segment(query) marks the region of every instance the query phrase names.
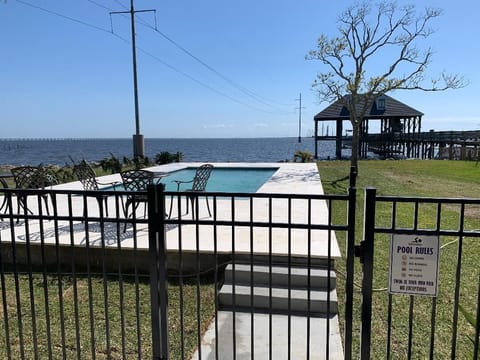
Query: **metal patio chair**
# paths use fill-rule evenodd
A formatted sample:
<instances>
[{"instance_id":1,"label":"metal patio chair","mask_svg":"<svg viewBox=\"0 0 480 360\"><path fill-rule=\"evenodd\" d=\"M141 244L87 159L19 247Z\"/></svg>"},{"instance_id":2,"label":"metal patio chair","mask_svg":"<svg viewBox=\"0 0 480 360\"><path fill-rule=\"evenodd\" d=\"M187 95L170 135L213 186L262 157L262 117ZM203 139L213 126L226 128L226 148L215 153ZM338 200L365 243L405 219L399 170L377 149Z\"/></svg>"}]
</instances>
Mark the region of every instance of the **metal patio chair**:
<instances>
[{"instance_id":1,"label":"metal patio chair","mask_svg":"<svg viewBox=\"0 0 480 360\"><path fill-rule=\"evenodd\" d=\"M106 216L108 217L108 200L109 194L105 192L100 192L101 188L100 187L101 185L114 186L118 184L118 182L114 182L102 183L97 180L95 171L93 169L84 159L79 163L74 165L73 170L74 173L78 179L82 184L84 190L89 191L99 191L98 194L88 195L86 196L93 197L97 200L99 208L100 214L102 214L104 207ZM87 218L87 209L88 208L84 207L84 217Z\"/></svg>"},{"instance_id":2,"label":"metal patio chair","mask_svg":"<svg viewBox=\"0 0 480 360\"><path fill-rule=\"evenodd\" d=\"M134 194L127 195L126 200L124 204L124 210L125 218L133 217L134 214L141 202L145 203L144 210L144 217L146 216L146 212L148 199L147 195L138 195L134 192L146 191L148 185L153 183L154 173L150 171L146 170L131 170L127 171L121 172L121 176L124 189L128 192L132 192ZM129 216L129 207L132 206L132 211ZM125 222L124 233L126 230L126 224Z\"/></svg>"},{"instance_id":3,"label":"metal patio chair","mask_svg":"<svg viewBox=\"0 0 480 360\"><path fill-rule=\"evenodd\" d=\"M7 206L7 197L2 193L0 197L0 220L3 220L2 213L3 215L4 210L6 210ZM10 175L8 174L0 174L0 188L8 188L8 184L6 180L6 178L10 177Z\"/></svg>"},{"instance_id":4,"label":"metal patio chair","mask_svg":"<svg viewBox=\"0 0 480 360\"><path fill-rule=\"evenodd\" d=\"M190 189L181 190L187 192L196 193L205 192L206 186L210 176L213 169L213 165L209 164L205 164L197 168L194 178L190 181L173 180L177 185L177 192L179 192L181 185L191 183L193 184ZM195 208L195 201L198 197L198 195L192 195L188 197L190 201L192 209L192 219L194 218ZM211 214L208 198L209 197L205 196L209 217ZM172 196L169 213L169 218L171 217L173 202L173 196ZM187 215L189 211L189 203L187 199L186 211Z\"/></svg>"},{"instance_id":5,"label":"metal patio chair","mask_svg":"<svg viewBox=\"0 0 480 360\"><path fill-rule=\"evenodd\" d=\"M58 182L53 172L48 168L41 166L36 167L30 166L23 166L10 169L14 179L16 188L21 189L45 189L46 187L58 184ZM25 212L32 214L32 210L28 209L27 202L27 197L35 194L28 195L23 193L17 193L17 209L19 214L22 207ZM39 195L43 198L48 216L50 215L48 201L48 194ZM54 198L52 196L52 203L54 202Z\"/></svg>"}]
</instances>

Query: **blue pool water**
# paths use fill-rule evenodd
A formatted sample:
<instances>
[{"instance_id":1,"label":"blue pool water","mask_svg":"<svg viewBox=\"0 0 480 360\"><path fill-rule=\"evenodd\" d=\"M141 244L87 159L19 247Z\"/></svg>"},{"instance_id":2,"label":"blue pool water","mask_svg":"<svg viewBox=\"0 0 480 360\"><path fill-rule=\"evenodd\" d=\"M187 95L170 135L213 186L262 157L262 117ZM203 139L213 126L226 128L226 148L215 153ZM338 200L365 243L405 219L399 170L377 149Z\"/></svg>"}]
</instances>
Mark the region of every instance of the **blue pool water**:
<instances>
[{"instance_id":1,"label":"blue pool water","mask_svg":"<svg viewBox=\"0 0 480 360\"><path fill-rule=\"evenodd\" d=\"M254 193L279 169L275 168L227 168L215 167L212 172L206 187L206 191L217 192L237 192ZM176 171L167 176L162 178L160 181L166 185L166 191L177 191L177 186L174 180L188 181L192 180L195 174L196 168L187 168L182 170ZM180 191L189 189L190 184L181 185Z\"/></svg>"}]
</instances>

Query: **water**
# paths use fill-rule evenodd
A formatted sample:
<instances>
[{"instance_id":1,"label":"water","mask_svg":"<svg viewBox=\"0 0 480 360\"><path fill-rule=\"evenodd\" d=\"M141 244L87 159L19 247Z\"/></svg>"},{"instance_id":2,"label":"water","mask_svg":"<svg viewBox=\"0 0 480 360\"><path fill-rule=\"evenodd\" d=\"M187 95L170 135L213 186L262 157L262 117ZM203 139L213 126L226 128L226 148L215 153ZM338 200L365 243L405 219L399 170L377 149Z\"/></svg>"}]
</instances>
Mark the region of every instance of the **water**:
<instances>
[{"instance_id":1,"label":"water","mask_svg":"<svg viewBox=\"0 0 480 360\"><path fill-rule=\"evenodd\" d=\"M255 193L278 169L266 168L214 168L211 174L206 187L206 191L215 192L238 192ZM172 180L188 181L192 180L195 175L196 168L187 168L187 169L176 171L167 176L162 178L160 181L166 185L166 191L177 191L177 185ZM192 184L181 184L180 191L190 189Z\"/></svg>"},{"instance_id":2,"label":"water","mask_svg":"<svg viewBox=\"0 0 480 360\"><path fill-rule=\"evenodd\" d=\"M303 138L299 144L296 137L286 138L249 138L219 139L145 139L145 155L153 159L156 154L166 151L172 153L181 152L184 156L183 161L202 162L274 162L292 160L296 150L309 151L314 156L314 143L313 138ZM84 159L90 161L97 161L110 156L112 154L121 160L125 157L132 158L133 147L131 139L43 139L21 140L0 139L0 165L28 165L51 164L60 165L71 164L71 159L78 161ZM319 142L319 158L334 157L335 151L334 142Z\"/></svg>"}]
</instances>

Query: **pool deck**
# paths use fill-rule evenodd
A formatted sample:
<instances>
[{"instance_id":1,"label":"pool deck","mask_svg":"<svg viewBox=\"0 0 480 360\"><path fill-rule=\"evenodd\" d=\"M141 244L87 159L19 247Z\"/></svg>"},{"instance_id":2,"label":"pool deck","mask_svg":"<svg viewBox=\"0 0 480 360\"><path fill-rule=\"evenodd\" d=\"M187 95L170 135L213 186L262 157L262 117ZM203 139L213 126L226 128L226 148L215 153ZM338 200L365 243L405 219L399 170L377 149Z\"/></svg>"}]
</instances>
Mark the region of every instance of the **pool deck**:
<instances>
[{"instance_id":1,"label":"pool deck","mask_svg":"<svg viewBox=\"0 0 480 360\"><path fill-rule=\"evenodd\" d=\"M277 172L256 192L261 193L296 194L310 194L323 195L323 190L317 168L315 163L213 163L217 167L279 168ZM178 250L178 233L182 230L182 252L197 251L197 244L200 244L199 252L214 252L213 226L201 225L199 229L199 242L197 243L195 236L197 230L195 225L183 225L167 231L167 249L173 251ZM135 236L138 248L148 249L148 229L146 224L138 224L135 235L131 226L127 227L127 232L118 232L116 224L107 220L104 224L104 232L103 236L106 246L116 247L120 239L122 248L133 248ZM308 254L307 230L291 230L291 249L288 248L288 229L275 228L273 232L274 241L271 248L273 255L287 255L290 250L292 256L304 256ZM235 240L235 253L242 253L269 254L268 228L254 228L254 249L250 249L249 227L236 227ZM323 230L311 230L311 257L327 257L328 242L331 241L330 254L333 258L341 256L334 232ZM59 244L85 245L87 239L84 222L75 222L71 228L68 222L59 221ZM308 224L307 199L292 200L291 223ZM231 227L217 227L217 252L228 253L232 252L232 234ZM328 209L324 200L312 201L312 223L321 224L328 224ZM287 199L273 199L272 222L286 222L289 215L287 209L288 203ZM269 222L268 199L255 199L253 207L254 221ZM231 200L218 198L217 203L217 220L231 220ZM235 220L250 221L249 201L239 199L235 205ZM202 164L185 162L157 166L147 169L157 172L169 172ZM102 243L102 234L98 223L90 223L88 236L91 247ZM31 243L39 242L41 238L39 222L34 220L29 222L29 239ZM54 221L45 221L43 225L46 244L55 242ZM58 215L68 215L67 196L59 195L57 201ZM5 218L1 224L1 238L3 242L10 241L11 235L9 223ZM83 206L81 197L72 197L73 215L82 216ZM21 242L26 240L25 227L22 221L15 228L16 241ZM53 187L54 189L73 190L82 190L81 182L72 182ZM97 200L88 197L88 216L98 216ZM119 173L100 177L99 181L103 183L121 181ZM200 198L200 219L209 219L204 200ZM114 217L117 210L113 198L109 203L109 215ZM30 197L28 206L34 213L38 211L35 198ZM136 216L143 217L143 211L139 208ZM166 208L169 209L170 199L167 198ZM190 215L184 215L186 219L190 219ZM73 228L73 239L70 233Z\"/></svg>"},{"instance_id":2,"label":"pool deck","mask_svg":"<svg viewBox=\"0 0 480 360\"><path fill-rule=\"evenodd\" d=\"M271 251L274 256L292 256L304 259L308 257L324 259L329 255L333 258L341 257L334 231L299 229L273 228L271 235L268 228L254 227L252 238L249 226L236 226L233 238L232 226L217 226L217 251L221 254L231 254L233 249L236 254L268 255ZM330 334L326 335L327 323L325 317L311 318L277 314L271 316L254 312L255 340L255 356L260 359L267 358L270 350L269 339L269 322L272 322L272 345L274 359L287 359L287 344L291 343L292 359L305 359L307 328L311 326L311 359L325 359L325 339L330 338L330 359L343 359L343 352L337 314L329 320ZM84 248L88 239L90 247L105 245L113 249L117 248L120 242L122 249L133 248L135 237L139 249L146 251L148 247L148 224L138 224L135 233L130 225L125 232L107 218L102 225L97 222L88 222L88 234L84 222L59 221L56 230L54 221L29 221L27 227L22 220L11 232L9 219L0 220L0 238L2 244L11 241L12 232L17 243L26 243L26 229L28 229L28 239L31 244L55 244L57 233L59 243L65 245L74 244ZM292 211L288 212L288 199L272 199L272 212L269 212L269 199L258 198L253 201L253 215L251 215L249 201L241 198L235 201L235 220L284 223L303 224L328 224L328 209L325 200L297 199L290 201ZM218 167L269 167L278 168L274 175L259 189L257 193L324 195L316 163L213 163ZM251 330L251 314L218 311L219 337L219 360L233 359L234 351L237 359L250 358ZM167 250L170 254L178 251L179 236L181 231L182 253L213 254L215 247L213 226L208 224L196 225L182 224L167 231ZM193 355L192 359L215 359L215 321L212 320L209 328L202 338L201 348ZM230 199L217 198L217 220L232 221L232 204ZM157 172L168 172L201 165L200 163L175 163L148 169ZM66 195L58 195L57 208L58 215L70 215ZM81 217L83 213L83 197L75 196L71 199L73 215ZM89 216L98 216L98 203L93 197L87 201ZM80 181L55 186L56 189L71 190L82 190ZM199 200L199 218L209 220L204 198ZM98 178L102 182L121 182L119 173ZM123 217L121 210L115 208L115 201L109 201L109 214L113 218L118 210ZM32 196L27 205L34 213L38 211L35 200ZM287 330L291 320L293 329L291 335ZM311 214L306 210L309 200L311 205ZM167 196L167 210L171 200ZM141 208L136 214L143 216ZM233 336L237 345L232 344ZM190 214L184 218L191 220ZM311 248L307 246L311 239ZM236 323L231 319L236 316Z\"/></svg>"}]
</instances>

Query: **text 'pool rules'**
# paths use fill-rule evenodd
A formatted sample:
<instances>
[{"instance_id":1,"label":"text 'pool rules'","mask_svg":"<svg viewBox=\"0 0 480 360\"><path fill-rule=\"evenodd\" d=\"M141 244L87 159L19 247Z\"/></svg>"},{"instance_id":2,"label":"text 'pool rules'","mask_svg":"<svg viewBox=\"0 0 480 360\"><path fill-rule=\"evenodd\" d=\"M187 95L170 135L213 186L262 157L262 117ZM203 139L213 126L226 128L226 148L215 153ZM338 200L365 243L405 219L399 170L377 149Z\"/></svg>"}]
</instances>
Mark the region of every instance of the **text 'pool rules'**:
<instances>
[{"instance_id":1,"label":"text 'pool rules'","mask_svg":"<svg viewBox=\"0 0 480 360\"><path fill-rule=\"evenodd\" d=\"M423 295L436 297L438 288L438 279L439 249L440 241L438 236L404 235L394 234L391 239L390 254L389 285L389 293L394 294Z\"/></svg>"}]
</instances>

